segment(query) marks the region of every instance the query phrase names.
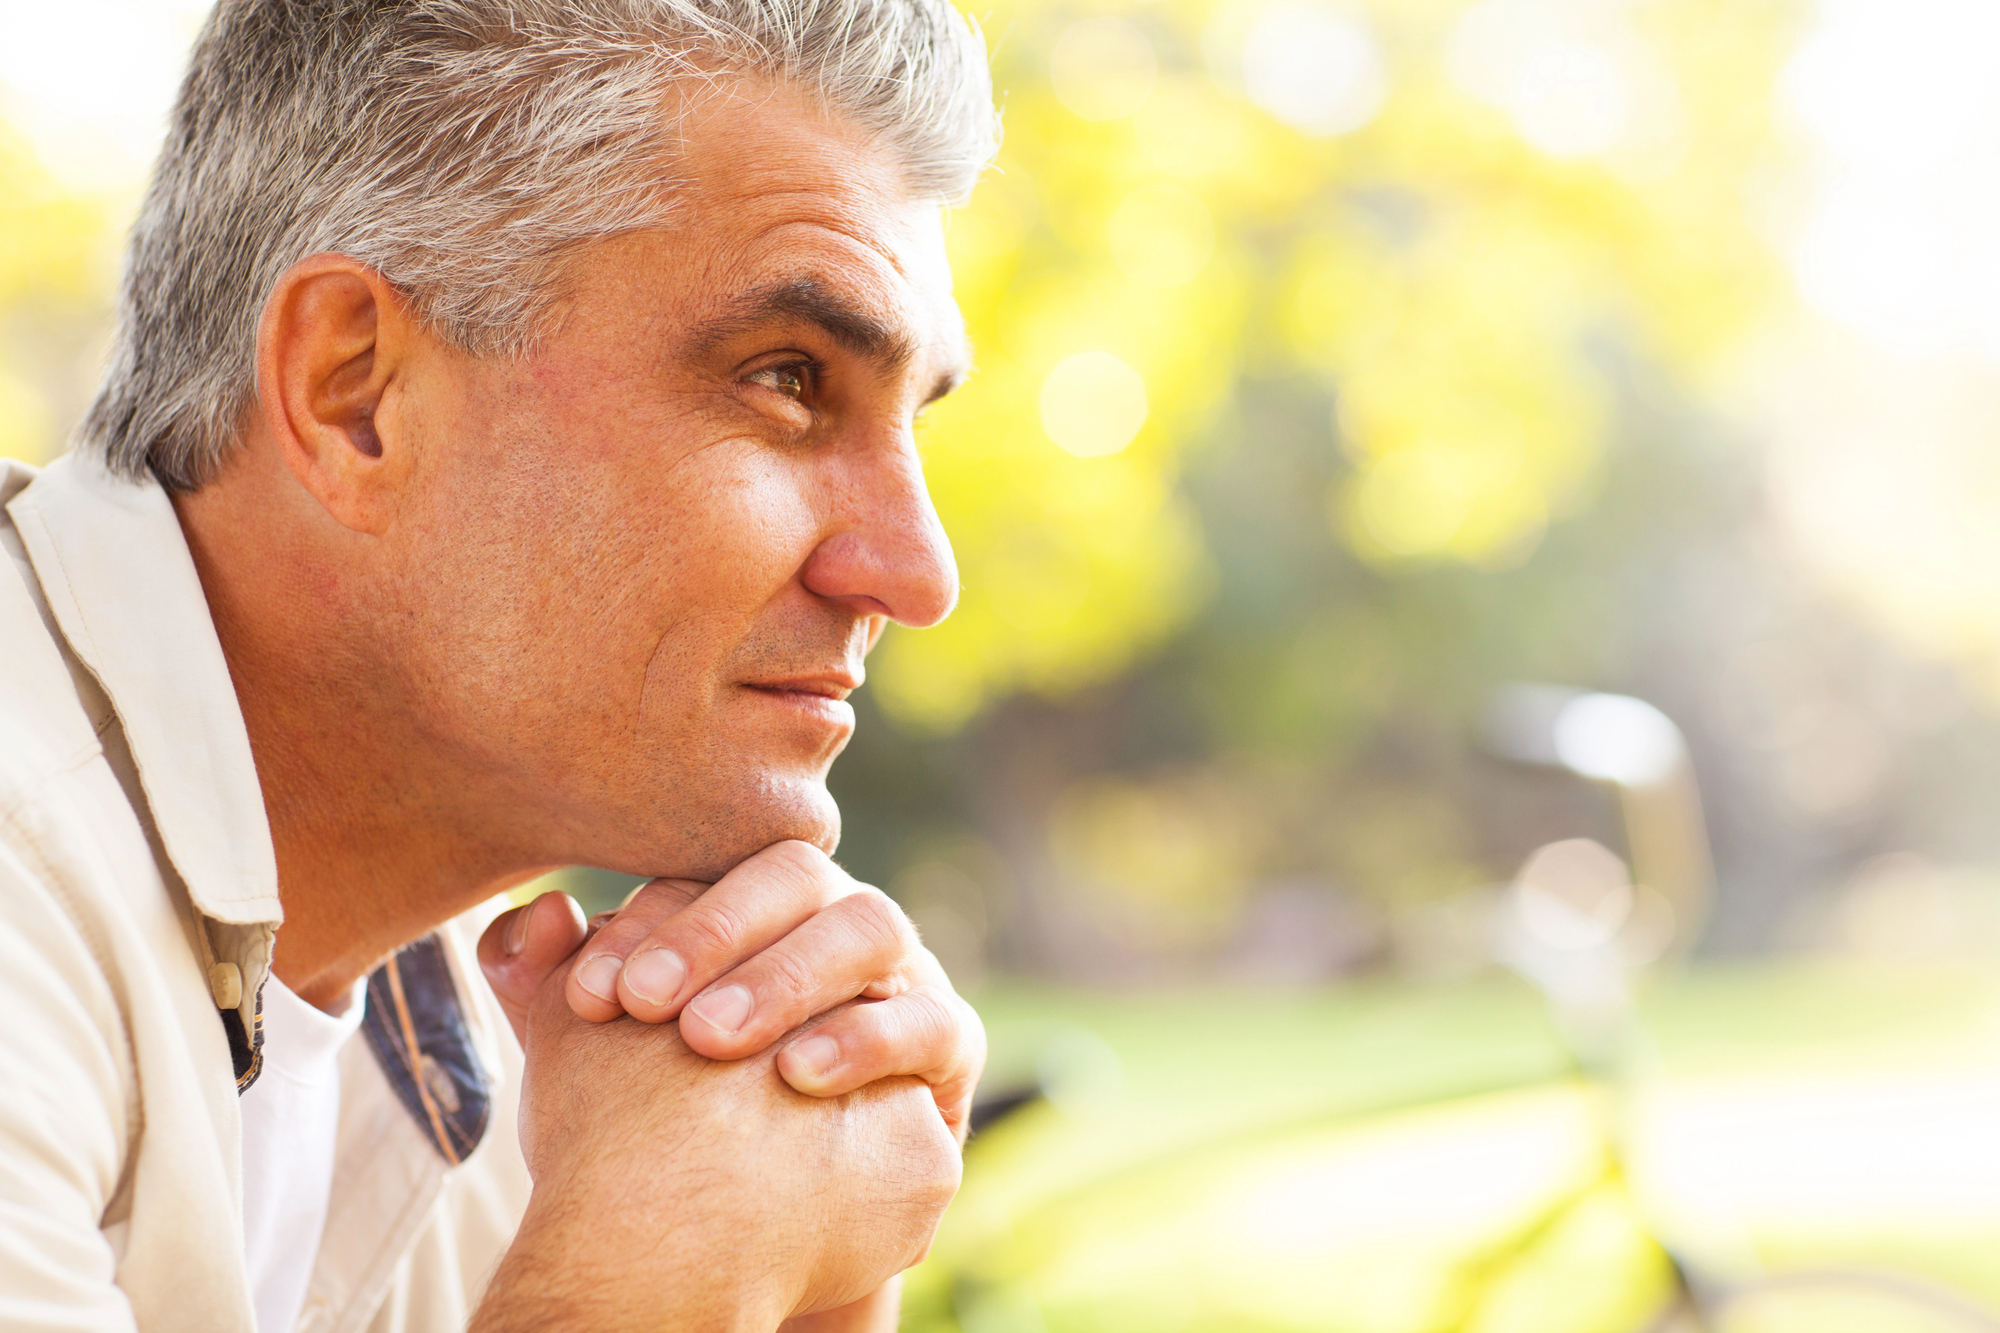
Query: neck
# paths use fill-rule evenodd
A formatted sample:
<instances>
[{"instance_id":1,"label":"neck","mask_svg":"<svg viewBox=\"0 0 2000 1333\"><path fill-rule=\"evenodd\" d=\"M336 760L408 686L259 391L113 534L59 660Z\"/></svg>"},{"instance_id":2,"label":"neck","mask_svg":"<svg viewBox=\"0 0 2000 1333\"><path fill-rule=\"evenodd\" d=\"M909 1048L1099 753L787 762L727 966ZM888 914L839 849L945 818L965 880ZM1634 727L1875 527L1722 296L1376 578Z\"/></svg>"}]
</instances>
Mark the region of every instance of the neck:
<instances>
[{"instance_id":1,"label":"neck","mask_svg":"<svg viewBox=\"0 0 2000 1333\"><path fill-rule=\"evenodd\" d=\"M324 1010L339 1007L356 981L397 950L493 895L544 870L493 835L508 823L481 805L474 775L454 772L416 730L380 660L381 628L341 606L311 543L285 527L287 497L232 469L232 474L175 501L233 680L256 764L276 856L283 914L273 970L298 996Z\"/></svg>"}]
</instances>

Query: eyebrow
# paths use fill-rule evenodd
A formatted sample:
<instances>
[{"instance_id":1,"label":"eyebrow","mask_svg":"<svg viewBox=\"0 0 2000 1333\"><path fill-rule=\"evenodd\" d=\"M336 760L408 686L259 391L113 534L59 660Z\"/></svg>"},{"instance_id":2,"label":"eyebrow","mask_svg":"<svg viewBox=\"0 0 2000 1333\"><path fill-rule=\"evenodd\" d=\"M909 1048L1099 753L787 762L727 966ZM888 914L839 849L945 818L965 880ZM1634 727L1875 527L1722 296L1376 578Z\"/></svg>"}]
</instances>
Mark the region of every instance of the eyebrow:
<instances>
[{"instance_id":1,"label":"eyebrow","mask_svg":"<svg viewBox=\"0 0 2000 1333\"><path fill-rule=\"evenodd\" d=\"M805 322L821 330L842 347L889 370L899 369L915 359L919 345L906 327L888 321L817 277L798 277L763 286L731 298L720 312L701 322L688 332L687 347L697 357L736 337L775 321ZM964 369L956 365L940 377L925 401L932 402L948 393L964 379Z\"/></svg>"}]
</instances>

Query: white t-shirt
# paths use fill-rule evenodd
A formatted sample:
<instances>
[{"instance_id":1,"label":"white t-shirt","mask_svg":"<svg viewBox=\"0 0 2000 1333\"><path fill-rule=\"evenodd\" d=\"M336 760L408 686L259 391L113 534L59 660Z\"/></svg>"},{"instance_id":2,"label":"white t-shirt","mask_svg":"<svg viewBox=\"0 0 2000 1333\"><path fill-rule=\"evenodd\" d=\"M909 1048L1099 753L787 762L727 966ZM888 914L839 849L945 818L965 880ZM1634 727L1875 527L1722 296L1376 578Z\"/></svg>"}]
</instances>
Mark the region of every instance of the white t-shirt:
<instances>
[{"instance_id":1,"label":"white t-shirt","mask_svg":"<svg viewBox=\"0 0 2000 1333\"><path fill-rule=\"evenodd\" d=\"M340 1097L338 1059L342 1046L359 1030L365 1010L365 980L358 983L344 1011L336 1017L306 1003L271 974L263 987L263 1063L259 1077L241 1096L245 1245L251 1291L259 1333L289 1333L296 1327L326 1223L332 1182Z\"/></svg>"}]
</instances>

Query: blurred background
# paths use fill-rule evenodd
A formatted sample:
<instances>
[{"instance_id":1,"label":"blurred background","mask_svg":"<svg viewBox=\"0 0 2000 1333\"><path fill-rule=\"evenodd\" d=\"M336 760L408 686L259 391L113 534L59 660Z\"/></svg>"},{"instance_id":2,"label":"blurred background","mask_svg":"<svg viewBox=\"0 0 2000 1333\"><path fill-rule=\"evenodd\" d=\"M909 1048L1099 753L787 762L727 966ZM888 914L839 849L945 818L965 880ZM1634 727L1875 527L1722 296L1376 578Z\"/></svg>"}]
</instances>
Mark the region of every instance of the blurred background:
<instances>
[{"instance_id":1,"label":"blurred background","mask_svg":"<svg viewBox=\"0 0 2000 1333\"><path fill-rule=\"evenodd\" d=\"M1008 131L999 167L949 227L979 373L921 427L934 492L963 566L964 603L942 628L885 640L833 783L848 822L842 862L901 901L990 1024L995 1053L964 1191L907 1301L906 1327L943 1332L1665 1333L1878 1333L2000 1325L2000 7L1972 0L999 0L975 11L991 42ZM0 0L0 453L40 461L58 454L98 375L120 243L202 5L191 0ZM631 881L579 868L557 880L598 906Z\"/></svg>"}]
</instances>

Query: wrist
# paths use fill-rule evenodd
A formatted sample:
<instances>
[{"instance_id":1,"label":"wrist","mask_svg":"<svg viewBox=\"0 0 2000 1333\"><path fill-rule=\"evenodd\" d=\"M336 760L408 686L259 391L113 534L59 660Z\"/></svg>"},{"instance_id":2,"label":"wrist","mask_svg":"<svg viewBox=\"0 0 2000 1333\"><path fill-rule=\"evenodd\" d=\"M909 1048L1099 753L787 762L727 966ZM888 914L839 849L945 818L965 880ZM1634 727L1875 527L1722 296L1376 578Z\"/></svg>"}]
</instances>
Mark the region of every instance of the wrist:
<instances>
[{"instance_id":1,"label":"wrist","mask_svg":"<svg viewBox=\"0 0 2000 1333\"><path fill-rule=\"evenodd\" d=\"M623 1207L615 1194L592 1197L580 1190L550 1191L537 1186L515 1240L502 1260L468 1333L602 1333L667 1327L692 1333L773 1333L800 1298L793 1281L755 1247L731 1240L725 1219L702 1217L698 1206L662 1216L657 1209Z\"/></svg>"},{"instance_id":2,"label":"wrist","mask_svg":"<svg viewBox=\"0 0 2000 1333\"><path fill-rule=\"evenodd\" d=\"M849 1305L816 1313L794 1317L780 1326L779 1333L895 1333L898 1328L902 1279L900 1274L891 1278L877 1291Z\"/></svg>"}]
</instances>

